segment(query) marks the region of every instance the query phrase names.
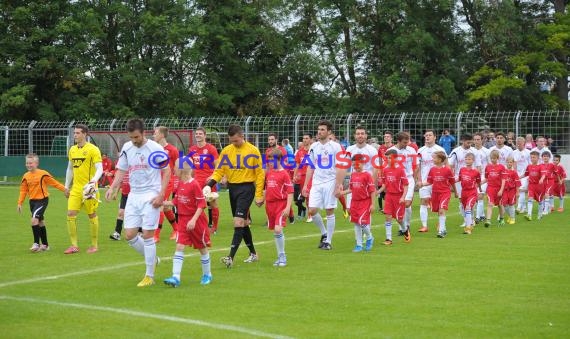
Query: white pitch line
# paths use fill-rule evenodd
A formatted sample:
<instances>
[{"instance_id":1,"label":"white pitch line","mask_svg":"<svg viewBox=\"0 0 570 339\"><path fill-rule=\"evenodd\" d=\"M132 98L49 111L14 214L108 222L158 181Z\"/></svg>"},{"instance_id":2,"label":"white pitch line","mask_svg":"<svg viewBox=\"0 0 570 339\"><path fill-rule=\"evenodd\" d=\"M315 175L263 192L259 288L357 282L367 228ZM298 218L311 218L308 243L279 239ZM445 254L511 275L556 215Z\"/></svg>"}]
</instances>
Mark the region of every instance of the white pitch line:
<instances>
[{"instance_id":1,"label":"white pitch line","mask_svg":"<svg viewBox=\"0 0 570 339\"><path fill-rule=\"evenodd\" d=\"M77 271L59 275L54 275L27 279L8 282L0 283L0 288L2 288L17 285L33 283L42 281L53 280L76 276L109 271L140 265L145 262L138 261L136 262L132 262L111 266L89 269L90 270ZM315 237L315 233L310 235L306 235L288 238L286 238L286 241L298 240ZM269 241L264 241L256 243L255 246L258 246L275 243L271 240ZM220 252L229 250L229 248L221 248L219 249L215 249L208 251L211 253ZM335 231L335 233L339 233L354 232L353 228ZM172 257L161 257L161 261L172 260ZM196 252L184 255L187 257L197 256ZM452 216L457 215L460 213L448 213L447 216ZM372 225L372 228L376 228L384 225ZM412 222L419 220L417 219L412 219Z\"/></svg>"},{"instance_id":2,"label":"white pitch line","mask_svg":"<svg viewBox=\"0 0 570 339\"><path fill-rule=\"evenodd\" d=\"M13 297L0 295L0 300L6 300L54 305L68 308L71 307L81 309L105 312L110 312L122 314L139 318L141 317L161 320L212 328L218 330L222 330L236 332L259 337L282 339L290 339L291 337L269 333L237 326L214 323L200 320L179 317L131 310L122 308L116 308L73 303L62 302L40 299L24 297Z\"/></svg>"}]
</instances>

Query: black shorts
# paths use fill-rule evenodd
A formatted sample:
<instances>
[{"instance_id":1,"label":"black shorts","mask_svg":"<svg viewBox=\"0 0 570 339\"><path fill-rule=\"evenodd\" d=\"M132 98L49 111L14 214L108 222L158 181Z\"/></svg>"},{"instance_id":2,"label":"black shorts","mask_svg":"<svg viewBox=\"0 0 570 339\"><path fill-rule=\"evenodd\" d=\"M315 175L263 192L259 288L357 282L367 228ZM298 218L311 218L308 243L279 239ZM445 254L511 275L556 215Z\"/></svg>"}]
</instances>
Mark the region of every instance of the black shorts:
<instances>
[{"instance_id":1,"label":"black shorts","mask_svg":"<svg viewBox=\"0 0 570 339\"><path fill-rule=\"evenodd\" d=\"M249 209L255 197L255 183L240 183L238 184L228 184L230 201L231 208L233 217L237 217L241 218L246 219L248 215Z\"/></svg>"},{"instance_id":2,"label":"black shorts","mask_svg":"<svg viewBox=\"0 0 570 339\"><path fill-rule=\"evenodd\" d=\"M124 195L125 194L121 194L121 197L120 204L119 208L124 210L125 209L128 197L128 194Z\"/></svg>"},{"instance_id":3,"label":"black shorts","mask_svg":"<svg viewBox=\"0 0 570 339\"><path fill-rule=\"evenodd\" d=\"M49 198L45 197L47 198L34 200L29 200L30 209L32 216L32 218L36 218L40 221L44 219L44 214L48 206Z\"/></svg>"}]
</instances>

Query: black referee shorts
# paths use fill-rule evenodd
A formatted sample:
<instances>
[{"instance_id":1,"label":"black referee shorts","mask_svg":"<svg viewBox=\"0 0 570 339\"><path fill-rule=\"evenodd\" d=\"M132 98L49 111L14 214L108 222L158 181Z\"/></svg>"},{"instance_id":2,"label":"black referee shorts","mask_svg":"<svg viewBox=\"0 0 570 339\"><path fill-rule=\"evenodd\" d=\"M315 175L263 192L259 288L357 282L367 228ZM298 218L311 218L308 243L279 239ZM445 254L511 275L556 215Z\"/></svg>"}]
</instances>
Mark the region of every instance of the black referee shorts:
<instances>
[{"instance_id":1,"label":"black referee shorts","mask_svg":"<svg viewBox=\"0 0 570 339\"><path fill-rule=\"evenodd\" d=\"M247 183L229 184L228 183L230 202L233 217L236 217L246 219L248 215L249 209L255 197L255 185L252 181Z\"/></svg>"},{"instance_id":2,"label":"black referee shorts","mask_svg":"<svg viewBox=\"0 0 570 339\"><path fill-rule=\"evenodd\" d=\"M32 218L36 218L41 221L44 219L44 214L48 206L49 199L47 196L46 198L34 200L29 200L30 209L32 216Z\"/></svg>"}]
</instances>

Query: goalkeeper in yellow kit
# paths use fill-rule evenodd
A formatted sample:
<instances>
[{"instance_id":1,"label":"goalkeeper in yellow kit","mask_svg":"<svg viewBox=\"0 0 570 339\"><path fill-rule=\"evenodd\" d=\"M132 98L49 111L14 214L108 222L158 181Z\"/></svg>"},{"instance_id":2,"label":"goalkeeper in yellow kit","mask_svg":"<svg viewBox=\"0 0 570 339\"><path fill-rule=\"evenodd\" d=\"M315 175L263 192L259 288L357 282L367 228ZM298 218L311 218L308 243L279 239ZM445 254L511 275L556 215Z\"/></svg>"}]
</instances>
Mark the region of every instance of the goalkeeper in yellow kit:
<instances>
[{"instance_id":1,"label":"goalkeeper in yellow kit","mask_svg":"<svg viewBox=\"0 0 570 339\"><path fill-rule=\"evenodd\" d=\"M65 193L68 198L67 226L71 242L71 246L63 253L68 254L73 254L79 252L77 236L77 212L83 208L89 217L91 240L91 247L86 251L89 253L95 253L98 249L98 241L99 221L96 213L99 202L99 194L97 190L97 183L103 172L101 152L98 147L88 142L87 141L88 126L81 124L77 124L74 129L74 140L76 144L70 148L68 154L69 162L66 174L65 187Z\"/></svg>"}]
</instances>

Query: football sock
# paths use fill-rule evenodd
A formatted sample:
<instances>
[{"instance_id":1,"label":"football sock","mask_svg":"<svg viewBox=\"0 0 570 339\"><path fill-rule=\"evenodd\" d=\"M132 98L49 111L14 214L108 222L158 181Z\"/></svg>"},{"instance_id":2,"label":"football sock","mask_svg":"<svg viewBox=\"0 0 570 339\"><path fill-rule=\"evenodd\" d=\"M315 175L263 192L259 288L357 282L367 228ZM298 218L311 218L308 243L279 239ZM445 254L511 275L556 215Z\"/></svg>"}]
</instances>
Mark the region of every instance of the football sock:
<instances>
[{"instance_id":1,"label":"football sock","mask_svg":"<svg viewBox=\"0 0 570 339\"><path fill-rule=\"evenodd\" d=\"M220 215L219 208L217 207L213 208L212 209L212 221L213 229L216 230L217 230L218 226L219 216Z\"/></svg>"},{"instance_id":2,"label":"football sock","mask_svg":"<svg viewBox=\"0 0 570 339\"><path fill-rule=\"evenodd\" d=\"M466 226L471 226L473 224L472 215L472 211L470 210L466 210L464 215L466 216L464 218Z\"/></svg>"},{"instance_id":3,"label":"football sock","mask_svg":"<svg viewBox=\"0 0 570 339\"><path fill-rule=\"evenodd\" d=\"M77 217L75 216L68 216L67 219L67 224L69 236L70 236L71 244L76 247L78 242L77 239L77 226L76 221Z\"/></svg>"},{"instance_id":4,"label":"football sock","mask_svg":"<svg viewBox=\"0 0 570 339\"><path fill-rule=\"evenodd\" d=\"M184 251L175 251L173 258L173 268L172 273L173 271L173 277L174 277L180 280L182 267L183 266L184 256Z\"/></svg>"},{"instance_id":5,"label":"football sock","mask_svg":"<svg viewBox=\"0 0 570 339\"><path fill-rule=\"evenodd\" d=\"M156 261L156 245L154 239L151 237L152 238L144 239L144 253L146 268L146 276L153 277L154 277L154 273Z\"/></svg>"},{"instance_id":6,"label":"football sock","mask_svg":"<svg viewBox=\"0 0 570 339\"><path fill-rule=\"evenodd\" d=\"M245 244L248 248L250 252L251 253L256 254L256 251L253 242L251 230L249 226L247 226L243 228L243 239Z\"/></svg>"},{"instance_id":7,"label":"football sock","mask_svg":"<svg viewBox=\"0 0 570 339\"><path fill-rule=\"evenodd\" d=\"M234 232L231 245L229 256L233 259L237 251L244 236L243 234L244 232L244 228L242 227L234 227Z\"/></svg>"},{"instance_id":8,"label":"football sock","mask_svg":"<svg viewBox=\"0 0 570 339\"><path fill-rule=\"evenodd\" d=\"M162 228L162 223L163 225L165 214L164 216L164 211L160 211L159 217L159 221L158 223L160 228Z\"/></svg>"},{"instance_id":9,"label":"football sock","mask_svg":"<svg viewBox=\"0 0 570 339\"><path fill-rule=\"evenodd\" d=\"M543 213L544 209L544 201L540 201L539 203L538 214L540 217Z\"/></svg>"},{"instance_id":10,"label":"football sock","mask_svg":"<svg viewBox=\"0 0 570 339\"><path fill-rule=\"evenodd\" d=\"M510 218L514 220L515 218L515 209L514 205L510 205L512 206L508 206L508 214Z\"/></svg>"},{"instance_id":11,"label":"football sock","mask_svg":"<svg viewBox=\"0 0 570 339\"><path fill-rule=\"evenodd\" d=\"M116 221L115 232L119 233L119 235L122 231L123 223L123 219L118 219L117 217Z\"/></svg>"},{"instance_id":12,"label":"football sock","mask_svg":"<svg viewBox=\"0 0 570 339\"><path fill-rule=\"evenodd\" d=\"M391 240L392 240L392 223L391 221L387 221L385 222L386 234L386 239Z\"/></svg>"},{"instance_id":13,"label":"football sock","mask_svg":"<svg viewBox=\"0 0 570 339\"><path fill-rule=\"evenodd\" d=\"M483 199L477 201L477 207L476 214L478 218L484 218L485 216L484 203Z\"/></svg>"},{"instance_id":14,"label":"football sock","mask_svg":"<svg viewBox=\"0 0 570 339\"><path fill-rule=\"evenodd\" d=\"M171 210L166 210L164 213L166 217L171 225L174 231L176 231L177 227L176 217L173 211Z\"/></svg>"},{"instance_id":15,"label":"football sock","mask_svg":"<svg viewBox=\"0 0 570 339\"><path fill-rule=\"evenodd\" d=\"M327 231L325 227L321 216L319 212L316 212L312 217L314 223L320 230L320 234L326 234L327 232Z\"/></svg>"},{"instance_id":16,"label":"football sock","mask_svg":"<svg viewBox=\"0 0 570 339\"><path fill-rule=\"evenodd\" d=\"M362 227L362 232L366 235L367 239L372 239L374 238L371 232L370 225L364 225L363 229Z\"/></svg>"},{"instance_id":17,"label":"football sock","mask_svg":"<svg viewBox=\"0 0 570 339\"><path fill-rule=\"evenodd\" d=\"M548 214L550 211L549 198L545 198L542 203L543 203L542 213L544 214Z\"/></svg>"},{"instance_id":18,"label":"football sock","mask_svg":"<svg viewBox=\"0 0 570 339\"><path fill-rule=\"evenodd\" d=\"M328 244L332 244L332 240L335 228L336 221L335 219L335 215L333 214L331 215L327 215L326 220L327 218L327 233L326 231L327 237L326 241Z\"/></svg>"},{"instance_id":19,"label":"football sock","mask_svg":"<svg viewBox=\"0 0 570 339\"><path fill-rule=\"evenodd\" d=\"M404 230L405 230L410 226L412 217L412 209L411 207L407 207L405 208L404 223Z\"/></svg>"},{"instance_id":20,"label":"football sock","mask_svg":"<svg viewBox=\"0 0 570 339\"><path fill-rule=\"evenodd\" d=\"M462 204L461 203L457 206L459 206L460 215L463 216L464 216L464 209Z\"/></svg>"},{"instance_id":21,"label":"football sock","mask_svg":"<svg viewBox=\"0 0 570 339\"><path fill-rule=\"evenodd\" d=\"M213 215L212 209L210 206L208 209L208 225L211 227L213 224L213 217L212 213Z\"/></svg>"},{"instance_id":22,"label":"football sock","mask_svg":"<svg viewBox=\"0 0 570 339\"><path fill-rule=\"evenodd\" d=\"M518 208L519 210L523 210L525 205L525 192L519 192L518 204Z\"/></svg>"},{"instance_id":23,"label":"football sock","mask_svg":"<svg viewBox=\"0 0 570 339\"><path fill-rule=\"evenodd\" d=\"M354 226L356 245L358 246L362 246L362 228L359 224L355 224Z\"/></svg>"},{"instance_id":24,"label":"football sock","mask_svg":"<svg viewBox=\"0 0 570 339\"><path fill-rule=\"evenodd\" d=\"M551 209L555 208L554 207L554 197L552 194L550 197L550 200L549 204Z\"/></svg>"},{"instance_id":25,"label":"football sock","mask_svg":"<svg viewBox=\"0 0 570 339\"><path fill-rule=\"evenodd\" d=\"M275 241L276 245L277 253L278 256L285 253L285 240L284 233L282 232L278 234L274 234Z\"/></svg>"},{"instance_id":26,"label":"football sock","mask_svg":"<svg viewBox=\"0 0 570 339\"><path fill-rule=\"evenodd\" d=\"M32 225L32 230L34 241L34 243L39 244L40 242L40 234L39 225Z\"/></svg>"},{"instance_id":27,"label":"football sock","mask_svg":"<svg viewBox=\"0 0 570 339\"><path fill-rule=\"evenodd\" d=\"M144 245L143 240L141 236L138 235L133 238L129 240L128 241L129 245L135 249L138 253L144 256L145 252L144 251Z\"/></svg>"},{"instance_id":28,"label":"football sock","mask_svg":"<svg viewBox=\"0 0 570 339\"><path fill-rule=\"evenodd\" d=\"M39 225L40 237L42 244L48 246L47 233L47 228L44 226L46 225L41 225L40 227Z\"/></svg>"},{"instance_id":29,"label":"football sock","mask_svg":"<svg viewBox=\"0 0 570 339\"><path fill-rule=\"evenodd\" d=\"M401 221L397 221L399 228L400 231L405 231L406 229L406 228L403 224L403 220Z\"/></svg>"},{"instance_id":30,"label":"football sock","mask_svg":"<svg viewBox=\"0 0 570 339\"><path fill-rule=\"evenodd\" d=\"M428 209L426 205L420 205L420 220L423 227L427 227L428 217Z\"/></svg>"},{"instance_id":31,"label":"football sock","mask_svg":"<svg viewBox=\"0 0 570 339\"><path fill-rule=\"evenodd\" d=\"M211 264L209 252L200 256L201 263L203 275L211 275Z\"/></svg>"},{"instance_id":32,"label":"football sock","mask_svg":"<svg viewBox=\"0 0 570 339\"><path fill-rule=\"evenodd\" d=\"M563 209L564 207L564 197L560 197L559 200L559 208Z\"/></svg>"},{"instance_id":33,"label":"football sock","mask_svg":"<svg viewBox=\"0 0 570 339\"><path fill-rule=\"evenodd\" d=\"M439 218L439 230L441 233L446 232L446 216L444 215L440 215Z\"/></svg>"},{"instance_id":34,"label":"football sock","mask_svg":"<svg viewBox=\"0 0 570 339\"><path fill-rule=\"evenodd\" d=\"M528 199L527 202L527 212L528 216L532 216L533 205L533 201L532 199Z\"/></svg>"},{"instance_id":35,"label":"football sock","mask_svg":"<svg viewBox=\"0 0 570 339\"><path fill-rule=\"evenodd\" d=\"M98 243L99 223L98 216L96 216L92 218L89 218L90 228L91 243L92 247L98 247Z\"/></svg>"}]
</instances>

